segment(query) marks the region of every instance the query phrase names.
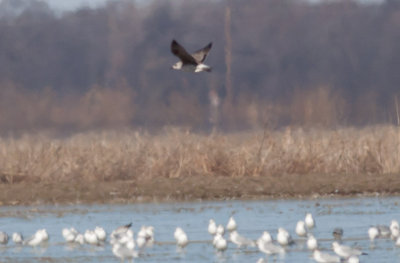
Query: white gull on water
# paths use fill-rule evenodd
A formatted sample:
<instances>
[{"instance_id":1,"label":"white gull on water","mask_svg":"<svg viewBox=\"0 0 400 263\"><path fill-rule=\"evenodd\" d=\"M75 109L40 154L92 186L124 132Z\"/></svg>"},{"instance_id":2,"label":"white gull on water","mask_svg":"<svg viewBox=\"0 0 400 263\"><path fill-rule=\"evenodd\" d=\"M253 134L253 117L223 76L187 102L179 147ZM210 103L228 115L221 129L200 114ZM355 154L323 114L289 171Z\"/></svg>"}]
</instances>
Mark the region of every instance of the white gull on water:
<instances>
[{"instance_id":1,"label":"white gull on water","mask_svg":"<svg viewBox=\"0 0 400 263\"><path fill-rule=\"evenodd\" d=\"M335 253L341 257L345 258L346 259L350 258L352 256L358 256L364 254L361 250L340 244L336 241L332 243L332 246Z\"/></svg>"},{"instance_id":2,"label":"white gull on water","mask_svg":"<svg viewBox=\"0 0 400 263\"><path fill-rule=\"evenodd\" d=\"M211 235L215 235L217 231L217 227L216 222L212 219L210 219L209 222L208 229L208 233Z\"/></svg>"},{"instance_id":3,"label":"white gull on water","mask_svg":"<svg viewBox=\"0 0 400 263\"><path fill-rule=\"evenodd\" d=\"M213 245L217 250L217 251L221 252L226 250L227 248L227 241L222 235L218 234L217 233L214 237L213 241Z\"/></svg>"},{"instance_id":4,"label":"white gull on water","mask_svg":"<svg viewBox=\"0 0 400 263\"><path fill-rule=\"evenodd\" d=\"M235 244L240 248L240 247L253 246L253 247L255 246L255 242L254 241L250 239L240 235L236 230L235 230L230 233L230 241Z\"/></svg>"},{"instance_id":5,"label":"white gull on water","mask_svg":"<svg viewBox=\"0 0 400 263\"><path fill-rule=\"evenodd\" d=\"M231 232L237 229L237 225L235 220L234 220L233 216L231 216L228 221L226 228L229 232Z\"/></svg>"},{"instance_id":6,"label":"white gull on water","mask_svg":"<svg viewBox=\"0 0 400 263\"><path fill-rule=\"evenodd\" d=\"M174 237L176 241L177 246L180 248L184 248L189 243L188 238L186 234L181 227L177 227L174 233Z\"/></svg>"},{"instance_id":7,"label":"white gull on water","mask_svg":"<svg viewBox=\"0 0 400 263\"><path fill-rule=\"evenodd\" d=\"M264 235L265 231L262 236L256 241L259 250L264 253L268 255L280 254L284 254L285 252L285 250L280 246L273 244L272 241L268 235Z\"/></svg>"},{"instance_id":8,"label":"white gull on water","mask_svg":"<svg viewBox=\"0 0 400 263\"><path fill-rule=\"evenodd\" d=\"M305 222L303 221L298 221L296 225L295 231L298 236L301 237L306 237L307 233L306 227L305 226Z\"/></svg>"},{"instance_id":9,"label":"white gull on water","mask_svg":"<svg viewBox=\"0 0 400 263\"><path fill-rule=\"evenodd\" d=\"M314 250L318 248L318 242L316 238L310 233L308 235L307 244L307 248L310 250Z\"/></svg>"},{"instance_id":10,"label":"white gull on water","mask_svg":"<svg viewBox=\"0 0 400 263\"><path fill-rule=\"evenodd\" d=\"M23 236L22 234L18 232L14 232L12 235L12 239L15 244L19 245L23 243Z\"/></svg>"},{"instance_id":11,"label":"white gull on water","mask_svg":"<svg viewBox=\"0 0 400 263\"><path fill-rule=\"evenodd\" d=\"M305 220L304 220L306 225L308 229L311 229L315 227L315 221L311 213L306 213Z\"/></svg>"},{"instance_id":12,"label":"white gull on water","mask_svg":"<svg viewBox=\"0 0 400 263\"><path fill-rule=\"evenodd\" d=\"M281 227L279 229L278 227L277 239L278 243L283 246L285 246L290 245L294 243L292 238L288 231Z\"/></svg>"},{"instance_id":13,"label":"white gull on water","mask_svg":"<svg viewBox=\"0 0 400 263\"><path fill-rule=\"evenodd\" d=\"M36 231L36 233L29 238L25 240L24 240L23 244L26 245L33 246L37 246L44 243L45 242L47 242L49 238L47 231L44 229L40 229Z\"/></svg>"}]
</instances>

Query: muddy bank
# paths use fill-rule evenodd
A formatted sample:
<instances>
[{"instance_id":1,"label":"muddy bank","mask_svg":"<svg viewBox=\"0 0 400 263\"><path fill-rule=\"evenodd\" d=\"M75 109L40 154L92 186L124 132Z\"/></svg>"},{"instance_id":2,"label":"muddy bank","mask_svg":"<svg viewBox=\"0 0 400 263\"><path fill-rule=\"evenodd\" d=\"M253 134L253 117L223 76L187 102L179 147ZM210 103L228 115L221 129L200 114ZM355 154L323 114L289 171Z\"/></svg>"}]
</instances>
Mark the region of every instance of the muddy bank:
<instances>
[{"instance_id":1,"label":"muddy bank","mask_svg":"<svg viewBox=\"0 0 400 263\"><path fill-rule=\"evenodd\" d=\"M150 179L103 182L85 181L50 183L45 182L35 183L24 182L13 184L0 184L0 205L52 204L101 203L128 203L154 201L222 200L229 199L303 198L330 195L349 196L363 194L400 194L400 175L389 174L385 175L324 175L312 174L310 175L286 175L258 177L192 176L177 178L167 178L163 177Z\"/></svg>"}]
</instances>

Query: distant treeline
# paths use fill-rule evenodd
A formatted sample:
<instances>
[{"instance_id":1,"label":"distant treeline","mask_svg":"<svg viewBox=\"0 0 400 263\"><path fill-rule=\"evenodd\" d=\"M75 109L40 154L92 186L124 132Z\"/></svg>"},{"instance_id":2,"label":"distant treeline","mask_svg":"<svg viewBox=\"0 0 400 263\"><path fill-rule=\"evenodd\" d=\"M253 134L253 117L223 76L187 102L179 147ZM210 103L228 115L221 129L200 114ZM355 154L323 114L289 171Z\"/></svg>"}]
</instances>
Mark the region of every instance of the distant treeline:
<instances>
[{"instance_id":1,"label":"distant treeline","mask_svg":"<svg viewBox=\"0 0 400 263\"><path fill-rule=\"evenodd\" d=\"M166 125L181 125L197 128L212 126L239 129L253 127L292 125L362 125L399 122L400 78L400 1L386 1L381 4L364 4L354 1L322 1L316 4L298 0L160 1L138 4L128 0L114 1L96 9L85 8L57 15L44 3L37 0L3 0L0 4L0 130L42 128L80 129L122 126L158 127ZM212 41L214 45L206 62L213 67L212 74L192 74L170 70L170 66L178 59L170 53L169 43L175 38L192 52ZM232 75L226 76L226 37L231 37ZM232 96L226 96L226 77L232 79ZM210 106L210 95L221 101ZM226 17L228 11L231 15L230 25Z\"/></svg>"}]
</instances>

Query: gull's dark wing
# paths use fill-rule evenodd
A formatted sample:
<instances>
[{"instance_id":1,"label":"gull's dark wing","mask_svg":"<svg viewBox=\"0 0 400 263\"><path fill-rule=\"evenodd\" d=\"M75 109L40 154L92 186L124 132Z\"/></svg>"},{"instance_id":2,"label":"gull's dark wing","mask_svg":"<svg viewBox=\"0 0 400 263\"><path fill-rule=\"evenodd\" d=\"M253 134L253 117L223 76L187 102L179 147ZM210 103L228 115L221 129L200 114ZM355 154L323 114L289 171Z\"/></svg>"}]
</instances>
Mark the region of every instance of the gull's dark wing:
<instances>
[{"instance_id":1,"label":"gull's dark wing","mask_svg":"<svg viewBox=\"0 0 400 263\"><path fill-rule=\"evenodd\" d=\"M206 59L207 55L210 50L212 46L212 42L211 41L208 45L201 49L197 51L192 54L193 58L199 63L201 63Z\"/></svg>"},{"instance_id":2,"label":"gull's dark wing","mask_svg":"<svg viewBox=\"0 0 400 263\"><path fill-rule=\"evenodd\" d=\"M198 64L194 57L188 53L177 41L173 40L171 44L171 52L181 60L183 64L192 64L196 65Z\"/></svg>"}]
</instances>

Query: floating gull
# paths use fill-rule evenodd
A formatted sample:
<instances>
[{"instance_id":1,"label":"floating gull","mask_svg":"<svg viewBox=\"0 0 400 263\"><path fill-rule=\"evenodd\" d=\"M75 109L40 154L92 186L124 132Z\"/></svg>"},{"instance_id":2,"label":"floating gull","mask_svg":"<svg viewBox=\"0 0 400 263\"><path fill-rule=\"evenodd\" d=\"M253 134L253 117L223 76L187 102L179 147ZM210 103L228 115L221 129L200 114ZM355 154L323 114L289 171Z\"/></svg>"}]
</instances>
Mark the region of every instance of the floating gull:
<instances>
[{"instance_id":1,"label":"floating gull","mask_svg":"<svg viewBox=\"0 0 400 263\"><path fill-rule=\"evenodd\" d=\"M142 226L137 235L137 241L136 239L137 246L141 249L142 249L147 246L151 246L154 242L154 227L150 226Z\"/></svg>"},{"instance_id":2,"label":"floating gull","mask_svg":"<svg viewBox=\"0 0 400 263\"><path fill-rule=\"evenodd\" d=\"M320 263L340 263L341 261L340 257L335 255L327 254L329 253L324 253L316 249L315 251L314 249L313 256L314 260Z\"/></svg>"},{"instance_id":3,"label":"floating gull","mask_svg":"<svg viewBox=\"0 0 400 263\"><path fill-rule=\"evenodd\" d=\"M335 240L341 240L343 235L343 229L341 228L335 228L332 233L333 236Z\"/></svg>"},{"instance_id":4,"label":"floating gull","mask_svg":"<svg viewBox=\"0 0 400 263\"><path fill-rule=\"evenodd\" d=\"M78 233L75 238L74 242L79 244L82 245L83 245L85 241L84 242L84 238L83 234L79 233Z\"/></svg>"},{"instance_id":5,"label":"floating gull","mask_svg":"<svg viewBox=\"0 0 400 263\"><path fill-rule=\"evenodd\" d=\"M216 234L213 240L213 244L217 251L222 252L226 250L227 248L227 240L223 238L223 236L219 234Z\"/></svg>"},{"instance_id":6,"label":"floating gull","mask_svg":"<svg viewBox=\"0 0 400 263\"><path fill-rule=\"evenodd\" d=\"M264 235L264 234L256 241L259 250L264 253L268 255L280 254L284 254L285 252L285 250L281 247L272 243L271 241L266 241Z\"/></svg>"},{"instance_id":7,"label":"floating gull","mask_svg":"<svg viewBox=\"0 0 400 263\"><path fill-rule=\"evenodd\" d=\"M171 67L176 70L181 70L198 73L204 71L211 72L211 67L207 65L203 64L203 63L206 58L208 53L212 47L212 43L209 43L208 45L190 55L177 41L173 40L171 44L171 52L180 59L180 60Z\"/></svg>"},{"instance_id":8,"label":"floating gull","mask_svg":"<svg viewBox=\"0 0 400 263\"><path fill-rule=\"evenodd\" d=\"M303 221L298 221L296 225L296 229L295 230L296 234L300 237L305 237L307 235L307 231L305 227L305 222Z\"/></svg>"},{"instance_id":9,"label":"floating gull","mask_svg":"<svg viewBox=\"0 0 400 263\"><path fill-rule=\"evenodd\" d=\"M152 226L147 226L146 229L146 240L153 242L154 242L154 227Z\"/></svg>"},{"instance_id":10,"label":"floating gull","mask_svg":"<svg viewBox=\"0 0 400 263\"><path fill-rule=\"evenodd\" d=\"M110 242L112 245L112 251L114 255L122 260L122 261L126 259L132 259L136 257L138 257L138 253L135 249L134 235L132 230L130 228L131 224L130 224L120 227L113 231L111 235Z\"/></svg>"},{"instance_id":11,"label":"floating gull","mask_svg":"<svg viewBox=\"0 0 400 263\"><path fill-rule=\"evenodd\" d=\"M238 246L239 248L243 246L253 246L254 248L255 244L254 241L238 234L239 233L235 230L230 233L230 241Z\"/></svg>"},{"instance_id":12,"label":"floating gull","mask_svg":"<svg viewBox=\"0 0 400 263\"><path fill-rule=\"evenodd\" d=\"M9 240L8 234L6 232L0 231L0 244L4 245L8 243L8 238Z\"/></svg>"},{"instance_id":13,"label":"floating gull","mask_svg":"<svg viewBox=\"0 0 400 263\"><path fill-rule=\"evenodd\" d=\"M84 239L85 243L92 245L98 245L100 241L99 240L95 232L96 231L90 230L86 230L83 236L84 236Z\"/></svg>"},{"instance_id":14,"label":"floating gull","mask_svg":"<svg viewBox=\"0 0 400 263\"><path fill-rule=\"evenodd\" d=\"M146 226L142 226L138 233L137 232L136 244L141 251L146 245L147 241L147 228Z\"/></svg>"},{"instance_id":15,"label":"floating gull","mask_svg":"<svg viewBox=\"0 0 400 263\"><path fill-rule=\"evenodd\" d=\"M134 241L132 240L127 241L129 242L123 243L118 243L118 242L113 245L112 250L113 254L117 257L121 259L121 261L124 261L126 259L132 259L138 257L138 252L134 249L135 247Z\"/></svg>"},{"instance_id":16,"label":"floating gull","mask_svg":"<svg viewBox=\"0 0 400 263\"><path fill-rule=\"evenodd\" d=\"M357 249L347 246L339 244L336 240L335 242L332 243L332 246L335 253L341 257L345 258L346 259L350 258L352 256L358 256L367 253L363 253L361 250Z\"/></svg>"},{"instance_id":17,"label":"floating gull","mask_svg":"<svg viewBox=\"0 0 400 263\"><path fill-rule=\"evenodd\" d=\"M292 238L288 231L283 228L279 227L281 228L278 228L277 239L278 243L283 246L285 246L290 245L294 243Z\"/></svg>"},{"instance_id":18,"label":"floating gull","mask_svg":"<svg viewBox=\"0 0 400 263\"><path fill-rule=\"evenodd\" d=\"M66 242L75 242L75 239L78 234L78 232L73 228L63 228L62 231L62 235Z\"/></svg>"},{"instance_id":19,"label":"floating gull","mask_svg":"<svg viewBox=\"0 0 400 263\"><path fill-rule=\"evenodd\" d=\"M219 234L215 234L212 241L213 246L215 247L216 241L219 239L217 238L223 237Z\"/></svg>"},{"instance_id":20,"label":"floating gull","mask_svg":"<svg viewBox=\"0 0 400 263\"><path fill-rule=\"evenodd\" d=\"M368 230L368 235L371 242L375 240L375 237L376 239L379 235L379 230L378 228L373 226L374 227L370 227Z\"/></svg>"},{"instance_id":21,"label":"floating gull","mask_svg":"<svg viewBox=\"0 0 400 263\"><path fill-rule=\"evenodd\" d=\"M96 233L97 238L100 242L104 242L106 239L106 232L102 227L96 226L94 230L95 235Z\"/></svg>"},{"instance_id":22,"label":"floating gull","mask_svg":"<svg viewBox=\"0 0 400 263\"><path fill-rule=\"evenodd\" d=\"M397 240L397 239L400 235L400 229L398 228L394 228L392 229L391 230L391 239L396 240Z\"/></svg>"},{"instance_id":23,"label":"floating gull","mask_svg":"<svg viewBox=\"0 0 400 263\"><path fill-rule=\"evenodd\" d=\"M143 250L145 248L146 244L146 239L144 235L143 236L139 230L136 240L136 244L139 249L139 250Z\"/></svg>"},{"instance_id":24,"label":"floating gull","mask_svg":"<svg viewBox=\"0 0 400 263\"><path fill-rule=\"evenodd\" d=\"M29 238L25 240L24 240L23 244L26 245L33 246L37 246L45 242L49 239L47 232L45 229L39 229L41 230L37 230L35 234Z\"/></svg>"},{"instance_id":25,"label":"floating gull","mask_svg":"<svg viewBox=\"0 0 400 263\"><path fill-rule=\"evenodd\" d=\"M266 242L261 239L258 239L257 242L258 249L262 252L268 255L283 254L285 253L285 250L281 247L272 243L273 242Z\"/></svg>"},{"instance_id":26,"label":"floating gull","mask_svg":"<svg viewBox=\"0 0 400 263\"><path fill-rule=\"evenodd\" d=\"M174 233L174 237L177 243L177 246L180 248L184 248L188 243L188 238L186 234L181 227L177 227Z\"/></svg>"},{"instance_id":27,"label":"floating gull","mask_svg":"<svg viewBox=\"0 0 400 263\"><path fill-rule=\"evenodd\" d=\"M217 231L217 227L216 222L212 219L209 220L208 230L209 234L214 235L215 235Z\"/></svg>"},{"instance_id":28,"label":"floating gull","mask_svg":"<svg viewBox=\"0 0 400 263\"><path fill-rule=\"evenodd\" d=\"M19 244L18 245L23 243L23 237L21 233L17 232L16 232L12 234L12 239L15 244Z\"/></svg>"},{"instance_id":29,"label":"floating gull","mask_svg":"<svg viewBox=\"0 0 400 263\"><path fill-rule=\"evenodd\" d=\"M305 223L308 229L311 229L315 227L315 221L311 213L307 213L305 217Z\"/></svg>"},{"instance_id":30,"label":"floating gull","mask_svg":"<svg viewBox=\"0 0 400 263\"><path fill-rule=\"evenodd\" d=\"M129 228L133 225L132 224L132 223L125 225L124 225L117 228L111 232L110 237L110 244L112 245L119 241L120 239L133 237L133 231Z\"/></svg>"},{"instance_id":31,"label":"floating gull","mask_svg":"<svg viewBox=\"0 0 400 263\"><path fill-rule=\"evenodd\" d=\"M400 236L399 225L399 224L397 220L392 220L390 225L391 237L394 240L398 240L396 239Z\"/></svg>"},{"instance_id":32,"label":"floating gull","mask_svg":"<svg viewBox=\"0 0 400 263\"><path fill-rule=\"evenodd\" d=\"M310 250L314 250L318 248L318 242L316 238L310 233L308 235L307 244L307 248Z\"/></svg>"},{"instance_id":33,"label":"floating gull","mask_svg":"<svg viewBox=\"0 0 400 263\"><path fill-rule=\"evenodd\" d=\"M226 227L229 232L231 232L237 229L237 225L235 220L234 219L232 215L229 219L228 224L227 222L227 227Z\"/></svg>"}]
</instances>

